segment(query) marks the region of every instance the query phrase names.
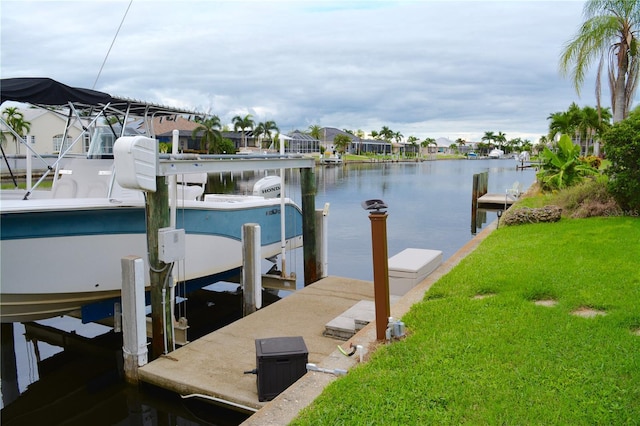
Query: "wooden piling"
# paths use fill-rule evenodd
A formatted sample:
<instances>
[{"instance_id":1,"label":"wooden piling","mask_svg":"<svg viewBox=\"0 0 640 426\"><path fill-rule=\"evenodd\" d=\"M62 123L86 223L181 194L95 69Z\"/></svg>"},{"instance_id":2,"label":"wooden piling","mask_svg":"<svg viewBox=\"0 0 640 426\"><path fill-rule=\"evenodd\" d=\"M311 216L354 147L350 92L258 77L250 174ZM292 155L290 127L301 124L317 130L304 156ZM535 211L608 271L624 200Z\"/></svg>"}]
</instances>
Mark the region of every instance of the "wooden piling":
<instances>
[{"instance_id":1,"label":"wooden piling","mask_svg":"<svg viewBox=\"0 0 640 426\"><path fill-rule=\"evenodd\" d=\"M262 306L261 289L262 291L261 276L261 261L261 227L256 223L248 223L243 225L242 232L243 265L242 270L243 306L243 317L253 313Z\"/></svg>"},{"instance_id":2,"label":"wooden piling","mask_svg":"<svg viewBox=\"0 0 640 426\"><path fill-rule=\"evenodd\" d=\"M318 262L320 266L319 272L320 278L324 278L328 276L328 225L329 203L325 203L324 209L320 210L316 210L315 222L317 238L316 241L316 252L319 258Z\"/></svg>"},{"instance_id":3,"label":"wooden piling","mask_svg":"<svg viewBox=\"0 0 640 426\"><path fill-rule=\"evenodd\" d=\"M148 353L146 343L147 336L146 331L145 292L145 279L143 259L137 256L127 256L121 259L122 277L122 285L123 337L123 351L125 380L131 384L138 384L138 368L146 364L148 360Z\"/></svg>"},{"instance_id":4,"label":"wooden piling","mask_svg":"<svg viewBox=\"0 0 640 426\"><path fill-rule=\"evenodd\" d=\"M472 190L471 222L471 231L474 236L477 230L478 220L477 216L478 204L478 199L482 196L486 194L488 190L488 172L482 172L473 175Z\"/></svg>"},{"instance_id":5,"label":"wooden piling","mask_svg":"<svg viewBox=\"0 0 640 426\"><path fill-rule=\"evenodd\" d=\"M377 341L383 341L386 337L386 330L390 314L389 278L388 267L388 260L387 237L386 223L388 215L386 212L375 211L370 213L369 217L371 222L372 244L373 269L374 275L374 295L376 330Z\"/></svg>"},{"instance_id":6,"label":"wooden piling","mask_svg":"<svg viewBox=\"0 0 640 426\"><path fill-rule=\"evenodd\" d=\"M170 223L168 197L168 187L165 176L156 176L156 192L147 192L147 206L146 210L148 258L150 271L152 334L151 359L155 359L173 347L174 342L169 283L169 266L158 259L158 232L160 228L168 227Z\"/></svg>"},{"instance_id":7,"label":"wooden piling","mask_svg":"<svg viewBox=\"0 0 640 426\"><path fill-rule=\"evenodd\" d=\"M302 209L303 223L303 242L304 264L304 285L306 286L315 282L319 279L321 267L317 259L316 242L315 209L315 196L316 190L314 169L310 168L300 168L301 178Z\"/></svg>"},{"instance_id":8,"label":"wooden piling","mask_svg":"<svg viewBox=\"0 0 640 426\"><path fill-rule=\"evenodd\" d=\"M1 342L0 357L0 373L2 396L2 401L5 407L17 399L20 395L18 380L14 333L14 323L1 323L0 328L0 338Z\"/></svg>"}]
</instances>

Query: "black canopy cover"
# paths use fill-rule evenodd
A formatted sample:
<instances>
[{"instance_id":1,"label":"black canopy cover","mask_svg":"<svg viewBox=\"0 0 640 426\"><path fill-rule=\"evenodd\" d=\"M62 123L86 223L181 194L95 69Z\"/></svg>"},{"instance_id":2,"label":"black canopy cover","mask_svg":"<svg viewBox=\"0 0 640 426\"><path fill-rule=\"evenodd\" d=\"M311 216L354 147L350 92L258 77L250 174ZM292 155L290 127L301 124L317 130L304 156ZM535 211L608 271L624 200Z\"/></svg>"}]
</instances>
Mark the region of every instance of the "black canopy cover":
<instances>
[{"instance_id":1,"label":"black canopy cover","mask_svg":"<svg viewBox=\"0 0 640 426\"><path fill-rule=\"evenodd\" d=\"M71 87L49 78L8 78L0 80L0 103L7 101L27 103L41 107L64 107L72 103L75 108L87 111L104 110L104 114L115 115L121 115L128 114L141 117L146 116L183 114L202 117L207 115L197 111L155 104L147 102L110 95L106 93L89 89Z\"/></svg>"},{"instance_id":2,"label":"black canopy cover","mask_svg":"<svg viewBox=\"0 0 640 426\"><path fill-rule=\"evenodd\" d=\"M88 105L96 105L105 104L111 102L112 98L109 94L93 90L80 88L71 87L49 78L7 78L0 81L0 102L11 101L52 106L57 106L66 105L70 102Z\"/></svg>"}]
</instances>

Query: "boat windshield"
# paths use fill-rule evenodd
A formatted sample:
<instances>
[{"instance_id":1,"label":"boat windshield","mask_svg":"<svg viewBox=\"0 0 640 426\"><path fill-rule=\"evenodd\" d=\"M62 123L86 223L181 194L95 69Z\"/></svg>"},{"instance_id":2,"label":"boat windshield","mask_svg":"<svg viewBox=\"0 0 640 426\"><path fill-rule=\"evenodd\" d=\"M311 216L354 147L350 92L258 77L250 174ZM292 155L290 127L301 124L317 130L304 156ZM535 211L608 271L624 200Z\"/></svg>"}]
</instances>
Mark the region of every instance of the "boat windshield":
<instances>
[{"instance_id":1,"label":"boat windshield","mask_svg":"<svg viewBox=\"0 0 640 426\"><path fill-rule=\"evenodd\" d=\"M87 158L92 159L113 159L113 147L117 138L121 136L133 136L141 134L131 127L127 126L124 133L121 130L121 126L117 124L110 126L98 126L94 129L88 151L87 152Z\"/></svg>"}]
</instances>

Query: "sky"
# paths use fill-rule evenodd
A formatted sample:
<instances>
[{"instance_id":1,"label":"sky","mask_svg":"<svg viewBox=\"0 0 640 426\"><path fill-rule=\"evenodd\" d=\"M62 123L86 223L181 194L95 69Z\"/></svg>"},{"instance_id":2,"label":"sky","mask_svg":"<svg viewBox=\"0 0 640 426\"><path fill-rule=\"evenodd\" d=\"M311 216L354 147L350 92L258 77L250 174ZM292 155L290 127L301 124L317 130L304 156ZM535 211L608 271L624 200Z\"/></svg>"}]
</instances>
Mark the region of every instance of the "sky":
<instances>
[{"instance_id":1,"label":"sky","mask_svg":"<svg viewBox=\"0 0 640 426\"><path fill-rule=\"evenodd\" d=\"M509 140L518 137L535 142L548 132L548 115L565 110L573 103L595 106L595 69L589 74L579 97L570 79L559 74L558 60L564 44L575 34L582 22L583 1L310 1L148 1L24 1L2 0L0 4L0 77L48 77L74 87L93 88L117 96L194 109L219 116L223 124L231 124L233 116L250 114L256 123L273 119L283 134L315 125L370 132L386 126L406 137L480 140L486 131L503 132ZM602 93L606 106L610 95Z\"/></svg>"}]
</instances>

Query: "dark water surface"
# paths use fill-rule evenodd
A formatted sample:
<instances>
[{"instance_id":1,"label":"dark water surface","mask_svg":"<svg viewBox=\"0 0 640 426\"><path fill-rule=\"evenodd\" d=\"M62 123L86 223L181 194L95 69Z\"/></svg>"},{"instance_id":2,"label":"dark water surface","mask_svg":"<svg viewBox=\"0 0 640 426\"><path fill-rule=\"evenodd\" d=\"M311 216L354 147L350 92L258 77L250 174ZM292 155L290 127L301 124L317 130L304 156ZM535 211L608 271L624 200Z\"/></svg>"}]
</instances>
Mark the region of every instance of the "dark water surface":
<instances>
[{"instance_id":1,"label":"dark water surface","mask_svg":"<svg viewBox=\"0 0 640 426\"><path fill-rule=\"evenodd\" d=\"M137 388L125 385L119 372L122 365L122 337L107 327L94 324L83 324L73 318L63 317L37 322L78 335L68 346L77 348L64 350L58 346L44 342L37 333L27 333L24 324L2 325L2 410L0 414L2 425L234 425L244 421L245 416L199 401L182 399L174 394L145 386ZM502 194L518 180L527 188L535 179L533 170L516 170L516 160L446 160L414 163L356 164L344 166L321 167L316 169L317 192L315 208L320 209L329 202L329 274L372 281L371 232L368 214L361 206L362 201L369 199L383 199L388 206L387 235L389 257L407 248L422 248L442 250L446 260L474 236L471 231L471 194L473 174L489 171L489 192ZM204 326L196 327L196 318L188 320L195 326L189 335L191 339L237 317L240 312L215 314L215 303L199 300L209 296L200 294L189 298L194 304L200 301L201 307L192 311L198 320L217 317ZM208 191L244 191L263 174L250 172L235 176L220 176ZM295 171L288 174L288 195L300 203L299 173ZM287 265L293 265L300 282L303 275L301 249L288 255ZM486 224L496 219L496 212L486 212ZM7 341L14 341L13 349ZM11 365L14 352L15 366Z\"/></svg>"}]
</instances>

